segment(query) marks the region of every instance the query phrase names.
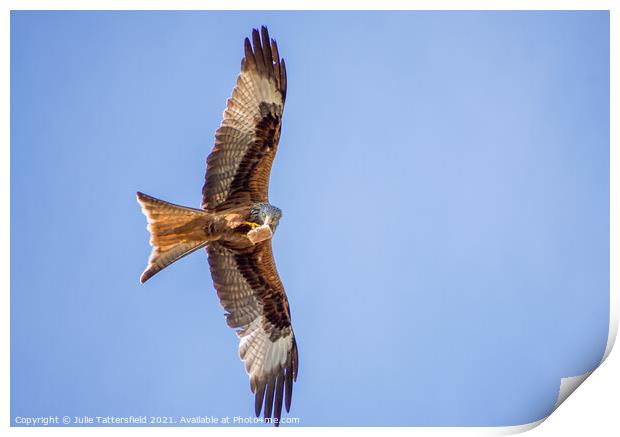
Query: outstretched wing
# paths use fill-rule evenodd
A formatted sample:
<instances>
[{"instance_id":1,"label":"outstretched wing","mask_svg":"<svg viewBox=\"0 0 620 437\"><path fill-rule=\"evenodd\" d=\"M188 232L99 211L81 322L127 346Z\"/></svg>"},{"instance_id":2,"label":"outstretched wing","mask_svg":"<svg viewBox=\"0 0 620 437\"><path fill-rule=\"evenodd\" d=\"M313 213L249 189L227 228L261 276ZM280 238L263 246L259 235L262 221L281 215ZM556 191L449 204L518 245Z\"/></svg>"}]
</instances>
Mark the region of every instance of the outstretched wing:
<instances>
[{"instance_id":1,"label":"outstretched wing","mask_svg":"<svg viewBox=\"0 0 620 437\"><path fill-rule=\"evenodd\" d=\"M222 305L227 312L226 316L228 325L235 329L240 339L239 353L250 379L251 390L255 395L255 412L259 417L264 402L264 418L273 417L279 419L274 423L279 424L284 399L287 413L290 408L293 384L297 377L298 356L296 343L291 324L290 310L285 292L275 267L270 239L248 249L242 250L226 247L222 242L211 243L208 247L209 263L215 288Z\"/></svg>"},{"instance_id":2,"label":"outstretched wing","mask_svg":"<svg viewBox=\"0 0 620 437\"><path fill-rule=\"evenodd\" d=\"M279 142L282 116L286 94L286 70L284 60L279 58L276 41L269 38L267 28L263 26L260 33L253 29L253 47L248 38L245 39L245 56L242 60L241 71L231 97L228 99L222 123L216 132L215 144L207 160L207 169L203 191L202 207L209 210L222 209L252 202L267 202L270 170Z\"/></svg>"}]
</instances>

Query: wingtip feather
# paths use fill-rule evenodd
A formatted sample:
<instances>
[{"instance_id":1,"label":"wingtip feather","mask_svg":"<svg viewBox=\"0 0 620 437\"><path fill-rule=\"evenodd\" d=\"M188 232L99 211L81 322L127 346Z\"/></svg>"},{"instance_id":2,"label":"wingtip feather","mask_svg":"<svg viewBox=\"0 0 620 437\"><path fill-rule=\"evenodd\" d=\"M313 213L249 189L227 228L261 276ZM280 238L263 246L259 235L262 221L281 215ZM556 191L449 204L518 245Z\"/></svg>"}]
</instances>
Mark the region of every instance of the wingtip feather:
<instances>
[{"instance_id":1,"label":"wingtip feather","mask_svg":"<svg viewBox=\"0 0 620 437\"><path fill-rule=\"evenodd\" d=\"M255 411L256 417L259 417L261 412L264 398L265 390L265 384L260 382L258 388L257 386L255 401Z\"/></svg>"}]
</instances>

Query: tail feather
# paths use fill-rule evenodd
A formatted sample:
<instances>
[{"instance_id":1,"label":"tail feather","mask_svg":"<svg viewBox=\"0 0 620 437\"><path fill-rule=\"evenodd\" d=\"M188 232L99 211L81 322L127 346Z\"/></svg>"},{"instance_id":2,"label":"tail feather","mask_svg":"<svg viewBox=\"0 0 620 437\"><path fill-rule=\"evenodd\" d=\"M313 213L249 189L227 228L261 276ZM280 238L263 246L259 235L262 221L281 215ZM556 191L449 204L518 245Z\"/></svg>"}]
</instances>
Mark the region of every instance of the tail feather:
<instances>
[{"instance_id":1,"label":"tail feather","mask_svg":"<svg viewBox=\"0 0 620 437\"><path fill-rule=\"evenodd\" d=\"M140 282L143 283L160 271L177 260L205 246L211 240L206 232L209 214L203 210L184 207L166 202L139 192L137 192L137 199L148 222L147 228L151 235L150 242L152 249L147 267L140 277Z\"/></svg>"}]
</instances>

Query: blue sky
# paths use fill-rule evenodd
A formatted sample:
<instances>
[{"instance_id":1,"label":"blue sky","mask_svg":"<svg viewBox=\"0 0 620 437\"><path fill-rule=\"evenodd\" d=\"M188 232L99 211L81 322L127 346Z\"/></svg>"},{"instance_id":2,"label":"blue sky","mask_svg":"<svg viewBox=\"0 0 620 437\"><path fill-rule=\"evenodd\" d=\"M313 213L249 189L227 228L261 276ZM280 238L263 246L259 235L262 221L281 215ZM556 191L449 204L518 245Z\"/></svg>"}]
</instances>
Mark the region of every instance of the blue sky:
<instances>
[{"instance_id":1,"label":"blue sky","mask_svg":"<svg viewBox=\"0 0 620 437\"><path fill-rule=\"evenodd\" d=\"M150 253L145 221L134 198L137 190L180 204L199 207L205 160L239 69L243 39L256 26L267 24L287 64L289 84L281 143L271 177L271 201L285 213L274 240L276 262L289 296L300 353L300 367L291 413L303 425L513 425L537 420L551 411L561 378L591 370L602 357L607 338L609 311L609 15L605 12L258 12L13 12L11 19L11 416L70 415L253 416L253 403L234 333L227 326L211 283L205 252L194 253L142 285L137 282Z\"/></svg>"}]
</instances>

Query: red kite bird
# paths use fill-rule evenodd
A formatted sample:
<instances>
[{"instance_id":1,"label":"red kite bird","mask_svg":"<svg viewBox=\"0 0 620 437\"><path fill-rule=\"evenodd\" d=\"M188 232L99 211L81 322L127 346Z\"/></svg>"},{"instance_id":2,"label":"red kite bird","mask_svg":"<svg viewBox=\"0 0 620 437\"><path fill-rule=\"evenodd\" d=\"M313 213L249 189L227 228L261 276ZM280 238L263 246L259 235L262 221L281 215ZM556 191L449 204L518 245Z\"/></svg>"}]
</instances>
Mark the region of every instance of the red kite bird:
<instances>
[{"instance_id":1,"label":"red kite bird","mask_svg":"<svg viewBox=\"0 0 620 437\"><path fill-rule=\"evenodd\" d=\"M268 186L271 167L278 145L287 86L285 62L279 56L276 41L269 38L266 27L261 27L261 33L253 29L252 42L245 38L245 55L241 63L241 71L224 113L223 120L215 135L215 144L207 160L207 169L202 194L202 209L187 208L159 200L139 192L137 198L147 219L152 250L148 265L140 279L142 283L175 261L206 246L214 286L226 314L227 325L235 329L240 340L239 353L250 379L251 390L255 395L255 412L259 417L264 403L264 417L279 425L283 402L288 413L290 408L293 384L297 377L298 355L287 296L276 269L272 251L271 238L276 229L282 213L268 202Z\"/></svg>"}]
</instances>

